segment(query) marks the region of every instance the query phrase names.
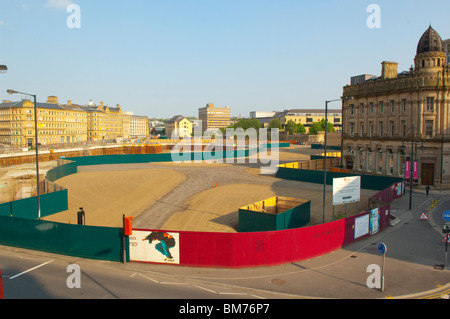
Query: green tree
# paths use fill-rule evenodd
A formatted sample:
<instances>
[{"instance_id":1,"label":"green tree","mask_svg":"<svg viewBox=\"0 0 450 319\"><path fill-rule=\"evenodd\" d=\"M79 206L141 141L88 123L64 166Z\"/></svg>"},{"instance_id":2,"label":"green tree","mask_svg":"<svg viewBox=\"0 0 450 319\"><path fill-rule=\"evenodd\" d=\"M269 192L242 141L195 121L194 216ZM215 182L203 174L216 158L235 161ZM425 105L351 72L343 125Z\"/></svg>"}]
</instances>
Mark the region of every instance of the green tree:
<instances>
[{"instance_id":1,"label":"green tree","mask_svg":"<svg viewBox=\"0 0 450 319\"><path fill-rule=\"evenodd\" d=\"M311 125L310 130L310 134L313 135L318 135L316 134L320 131L325 131L325 120L321 120L320 122L315 122ZM329 122L327 124L327 131L330 132L335 132L335 130L334 125Z\"/></svg>"},{"instance_id":2,"label":"green tree","mask_svg":"<svg viewBox=\"0 0 450 319\"><path fill-rule=\"evenodd\" d=\"M279 118L275 118L271 120L269 124L269 129L272 129L277 128L281 130L282 129L282 125L280 120Z\"/></svg>"},{"instance_id":3,"label":"green tree","mask_svg":"<svg viewBox=\"0 0 450 319\"><path fill-rule=\"evenodd\" d=\"M320 122L314 122L310 127L309 134L312 135L318 135L316 134L320 131L322 131L324 130L322 124L321 126Z\"/></svg>"},{"instance_id":4,"label":"green tree","mask_svg":"<svg viewBox=\"0 0 450 319\"><path fill-rule=\"evenodd\" d=\"M286 127L286 131L290 134L293 134L297 132L297 125L293 120L289 120L287 123Z\"/></svg>"},{"instance_id":5,"label":"green tree","mask_svg":"<svg viewBox=\"0 0 450 319\"><path fill-rule=\"evenodd\" d=\"M297 123L297 133L304 134L306 133L306 129L303 124L299 123L298 125Z\"/></svg>"},{"instance_id":6,"label":"green tree","mask_svg":"<svg viewBox=\"0 0 450 319\"><path fill-rule=\"evenodd\" d=\"M248 128L253 128L257 130L260 128L261 128L261 126L260 122L256 119L241 119L236 123L234 124L234 128L241 128L245 130L250 129Z\"/></svg>"}]
</instances>

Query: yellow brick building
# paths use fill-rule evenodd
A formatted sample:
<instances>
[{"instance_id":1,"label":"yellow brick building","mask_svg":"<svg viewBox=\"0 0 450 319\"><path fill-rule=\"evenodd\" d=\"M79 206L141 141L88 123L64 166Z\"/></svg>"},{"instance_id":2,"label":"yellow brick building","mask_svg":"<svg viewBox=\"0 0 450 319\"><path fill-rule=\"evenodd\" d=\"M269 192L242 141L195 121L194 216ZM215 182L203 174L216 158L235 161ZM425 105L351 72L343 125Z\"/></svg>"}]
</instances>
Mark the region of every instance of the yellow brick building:
<instances>
[{"instance_id":1,"label":"yellow brick building","mask_svg":"<svg viewBox=\"0 0 450 319\"><path fill-rule=\"evenodd\" d=\"M312 123L319 122L325 119L325 109L291 109L276 113L274 118L279 118L281 123L284 128L290 120L294 121L297 124L302 124L306 130L306 134L308 134L310 127ZM328 122L334 125L336 131L341 133L342 125L342 111L339 109L329 109L328 112Z\"/></svg>"},{"instance_id":2,"label":"yellow brick building","mask_svg":"<svg viewBox=\"0 0 450 319\"><path fill-rule=\"evenodd\" d=\"M87 105L74 104L70 101L63 105L58 102L58 98L50 95L45 103L37 102L37 117L38 143L42 145L70 144L100 141L111 141L117 138L130 138L131 132L131 116L124 116L120 105L109 107L101 102L98 106L91 102ZM0 105L0 144L7 147L23 148L35 146L35 128L34 105L32 101L26 99L16 102L4 100ZM148 135L148 127L146 117L132 116L137 119L135 125L139 130L139 136Z\"/></svg>"},{"instance_id":3,"label":"yellow brick building","mask_svg":"<svg viewBox=\"0 0 450 319\"><path fill-rule=\"evenodd\" d=\"M191 137L192 136L193 128L193 123L185 117L181 115L177 115L172 118L168 121L166 123L166 135L170 138L173 134L174 138L181 138L187 136L187 137Z\"/></svg>"}]
</instances>

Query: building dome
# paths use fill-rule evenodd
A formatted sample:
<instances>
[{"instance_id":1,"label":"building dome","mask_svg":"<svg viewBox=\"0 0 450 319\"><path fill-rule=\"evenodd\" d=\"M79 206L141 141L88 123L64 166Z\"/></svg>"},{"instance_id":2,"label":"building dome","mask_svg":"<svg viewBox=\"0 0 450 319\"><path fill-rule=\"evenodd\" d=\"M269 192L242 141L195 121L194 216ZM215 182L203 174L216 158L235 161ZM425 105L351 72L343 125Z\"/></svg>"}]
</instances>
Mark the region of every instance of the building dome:
<instances>
[{"instance_id":1,"label":"building dome","mask_svg":"<svg viewBox=\"0 0 450 319\"><path fill-rule=\"evenodd\" d=\"M430 26L425 32L422 36L419 42L417 49L417 54L419 54L429 52L444 51L444 47L442 39L438 33Z\"/></svg>"}]
</instances>

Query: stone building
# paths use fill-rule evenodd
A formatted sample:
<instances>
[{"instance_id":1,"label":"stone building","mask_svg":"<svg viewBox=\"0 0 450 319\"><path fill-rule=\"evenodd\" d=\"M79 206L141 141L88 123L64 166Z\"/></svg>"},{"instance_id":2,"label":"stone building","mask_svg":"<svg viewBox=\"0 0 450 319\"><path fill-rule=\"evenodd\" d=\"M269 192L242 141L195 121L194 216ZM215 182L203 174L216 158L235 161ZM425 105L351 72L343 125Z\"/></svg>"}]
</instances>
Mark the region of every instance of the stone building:
<instances>
[{"instance_id":1,"label":"stone building","mask_svg":"<svg viewBox=\"0 0 450 319\"><path fill-rule=\"evenodd\" d=\"M368 78L360 83L343 87L343 98L353 97L353 100L343 100L343 164L355 172L360 172L405 177L409 176L409 164L412 156L417 168L414 173L418 185L429 185L439 188L450 188L450 95L450 80L446 54L441 36L430 26L419 40L413 66L407 71L399 73L395 62L382 62L381 76Z\"/></svg>"},{"instance_id":2,"label":"stone building","mask_svg":"<svg viewBox=\"0 0 450 319\"><path fill-rule=\"evenodd\" d=\"M190 137L192 136L193 128L193 124L190 120L185 117L181 115L178 115L173 117L168 121L166 123L166 134L169 138L172 137L177 138Z\"/></svg>"},{"instance_id":3,"label":"stone building","mask_svg":"<svg viewBox=\"0 0 450 319\"><path fill-rule=\"evenodd\" d=\"M220 108L213 105L215 104L207 104L206 107L198 109L199 119L202 123L202 130L203 132L210 128L214 129L221 128L227 128L231 123L231 113L229 107Z\"/></svg>"}]
</instances>

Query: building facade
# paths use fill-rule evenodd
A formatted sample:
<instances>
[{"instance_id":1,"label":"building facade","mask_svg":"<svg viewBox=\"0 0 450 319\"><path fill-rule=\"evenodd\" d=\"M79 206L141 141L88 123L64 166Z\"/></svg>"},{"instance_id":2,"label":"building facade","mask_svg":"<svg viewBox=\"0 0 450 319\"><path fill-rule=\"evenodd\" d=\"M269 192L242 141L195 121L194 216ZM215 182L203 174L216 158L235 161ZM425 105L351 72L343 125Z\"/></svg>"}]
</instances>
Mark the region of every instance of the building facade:
<instances>
[{"instance_id":1,"label":"building facade","mask_svg":"<svg viewBox=\"0 0 450 319\"><path fill-rule=\"evenodd\" d=\"M54 96L49 96L46 103L37 102L37 116L38 144L47 145L102 141L110 141L119 138L130 138L132 133L140 137L148 137L148 128L147 117L124 115L120 106L112 107L106 106L101 102L98 106L91 102L87 105L74 104L70 101L63 105L58 102L58 98ZM5 100L0 105L0 144L9 147L25 148L35 146L35 130L34 103L29 100L14 102Z\"/></svg>"},{"instance_id":2,"label":"building facade","mask_svg":"<svg viewBox=\"0 0 450 319\"><path fill-rule=\"evenodd\" d=\"M354 98L343 102L343 165L355 172L388 175L407 178L409 174L410 160L415 161L414 179L420 185L450 188L450 103L450 80L446 54L442 40L438 33L430 26L419 40L413 67L409 71L398 73L396 62L382 62L381 77L367 79L362 83L344 86L343 91L343 98Z\"/></svg>"},{"instance_id":3,"label":"building facade","mask_svg":"<svg viewBox=\"0 0 450 319\"><path fill-rule=\"evenodd\" d=\"M166 130L166 134L169 138L172 137L177 138L190 137L192 136L193 128L193 124L190 120L185 117L181 115L177 115L172 118L168 121L167 120L165 128Z\"/></svg>"},{"instance_id":4,"label":"building facade","mask_svg":"<svg viewBox=\"0 0 450 319\"><path fill-rule=\"evenodd\" d=\"M203 108L199 108L198 112L199 114L199 119L202 123L202 130L203 132L211 128L226 128L230 125L231 121L231 112L229 107L219 108L215 107L214 104L208 104Z\"/></svg>"},{"instance_id":5,"label":"building facade","mask_svg":"<svg viewBox=\"0 0 450 319\"><path fill-rule=\"evenodd\" d=\"M144 138L148 136L149 134L148 118L146 116L132 115L130 117L130 137L135 138Z\"/></svg>"},{"instance_id":6,"label":"building facade","mask_svg":"<svg viewBox=\"0 0 450 319\"><path fill-rule=\"evenodd\" d=\"M274 117L279 118L281 123L284 128L290 120L294 121L297 124L302 124L306 130L306 134L308 134L310 128L313 123L318 122L325 120L325 109L294 109L290 110L286 110L282 112L278 112ZM334 125L336 131L341 133L342 125L342 111L337 109L329 109L327 114L328 122Z\"/></svg>"}]
</instances>

